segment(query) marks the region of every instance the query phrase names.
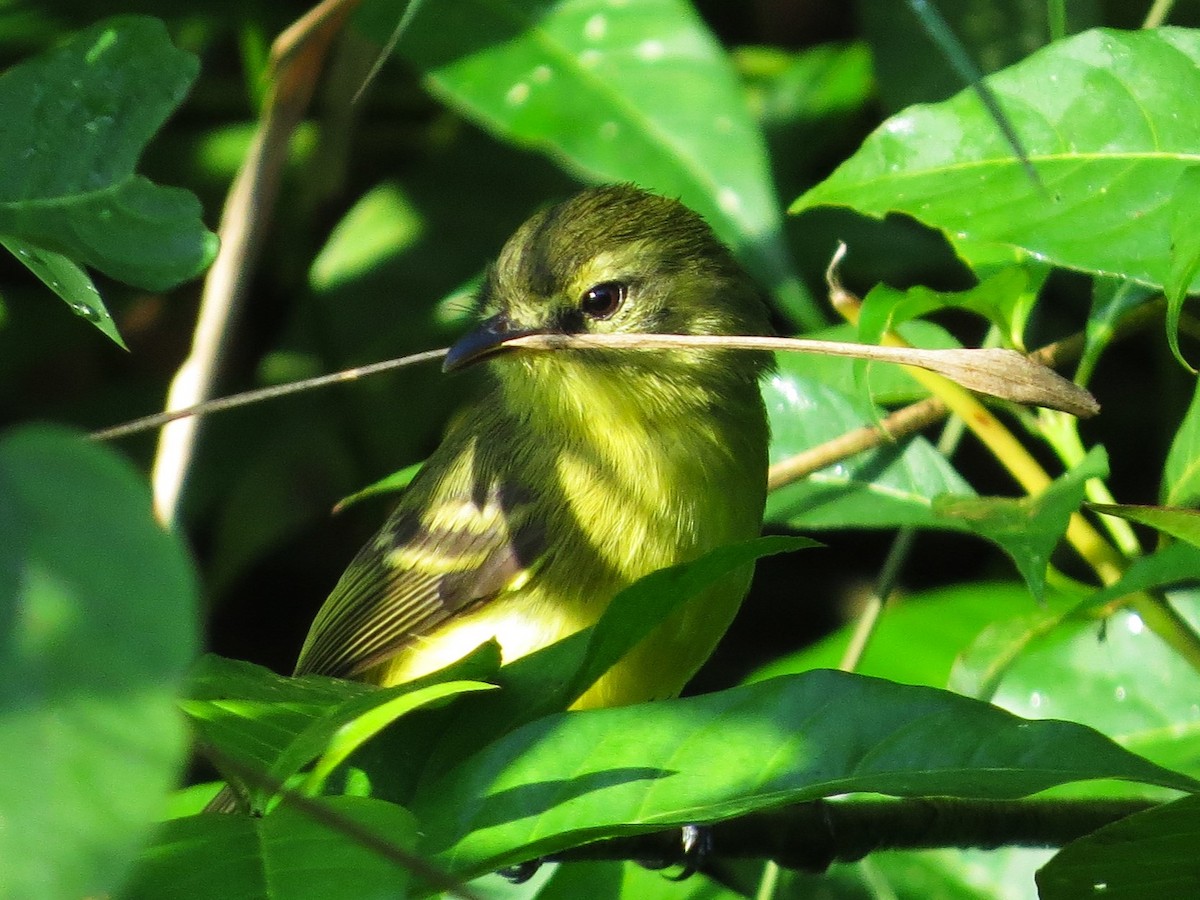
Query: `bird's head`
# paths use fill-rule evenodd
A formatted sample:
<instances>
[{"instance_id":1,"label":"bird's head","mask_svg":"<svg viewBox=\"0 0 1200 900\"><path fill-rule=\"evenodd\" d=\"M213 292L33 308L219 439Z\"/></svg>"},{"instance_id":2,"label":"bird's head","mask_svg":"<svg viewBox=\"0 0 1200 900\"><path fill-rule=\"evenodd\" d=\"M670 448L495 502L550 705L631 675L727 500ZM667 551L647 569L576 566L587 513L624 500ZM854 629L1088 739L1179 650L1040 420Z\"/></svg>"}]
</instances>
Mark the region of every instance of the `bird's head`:
<instances>
[{"instance_id":1,"label":"bird's head","mask_svg":"<svg viewBox=\"0 0 1200 900\"><path fill-rule=\"evenodd\" d=\"M768 315L761 292L699 215L680 203L627 185L589 189L558 205L538 212L514 233L487 274L480 296L481 324L452 347L444 368L450 371L499 354L514 337L531 333L580 334L642 333L705 335L769 333ZM618 367L627 375L639 369L700 371L713 368L725 351L690 350L573 350L553 353L521 351L503 354L500 375L548 371L583 361L593 371ZM751 361L748 374L756 378L768 361L763 355L741 353L738 358Z\"/></svg>"}]
</instances>

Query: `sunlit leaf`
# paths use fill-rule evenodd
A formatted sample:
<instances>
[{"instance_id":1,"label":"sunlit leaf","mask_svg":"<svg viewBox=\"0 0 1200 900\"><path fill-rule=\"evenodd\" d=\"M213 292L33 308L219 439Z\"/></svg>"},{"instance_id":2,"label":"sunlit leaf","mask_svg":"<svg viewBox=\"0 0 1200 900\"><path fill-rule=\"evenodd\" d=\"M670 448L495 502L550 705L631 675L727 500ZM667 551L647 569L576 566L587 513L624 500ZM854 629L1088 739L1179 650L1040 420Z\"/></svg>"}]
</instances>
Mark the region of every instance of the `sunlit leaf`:
<instances>
[{"instance_id":1,"label":"sunlit leaf","mask_svg":"<svg viewBox=\"0 0 1200 900\"><path fill-rule=\"evenodd\" d=\"M1049 46L987 80L1010 118L1042 184L1033 183L973 91L965 91L937 105L911 107L884 123L845 164L792 205L793 213L819 205L844 205L874 216L901 211L957 237L1012 244L1058 266L1163 286L1170 276L1172 231L1185 203L1172 196L1182 174L1200 160L1200 119L1179 114L1175 91L1191 95L1200 90L1200 35L1193 30L1165 28L1146 32L1089 31ZM1193 277L1187 289L1200 286Z\"/></svg>"},{"instance_id":2,"label":"sunlit leaf","mask_svg":"<svg viewBox=\"0 0 1200 900\"><path fill-rule=\"evenodd\" d=\"M642 0L630 4L593 0L541 3L426 0L403 35L397 50L426 74L430 88L457 109L510 140L544 151L590 181L629 181L680 199L703 215L804 325L813 326L822 318L796 278L781 233L781 215L772 187L763 139L748 110L730 60L691 5L680 0ZM399 21L403 5L380 0L363 11L364 31L388 33L382 23Z\"/></svg>"},{"instance_id":3,"label":"sunlit leaf","mask_svg":"<svg viewBox=\"0 0 1200 900\"><path fill-rule=\"evenodd\" d=\"M719 819L817 797L860 791L909 796L1017 797L1075 780L1114 777L1188 789L1197 783L1125 752L1097 733L1070 722L1029 722L982 703L945 692L821 669L800 676L786 676L701 697L622 708L568 713L541 719L504 737L443 776L423 785L412 807L425 828L426 847L457 872L473 873L604 835L628 834Z\"/></svg>"}]
</instances>

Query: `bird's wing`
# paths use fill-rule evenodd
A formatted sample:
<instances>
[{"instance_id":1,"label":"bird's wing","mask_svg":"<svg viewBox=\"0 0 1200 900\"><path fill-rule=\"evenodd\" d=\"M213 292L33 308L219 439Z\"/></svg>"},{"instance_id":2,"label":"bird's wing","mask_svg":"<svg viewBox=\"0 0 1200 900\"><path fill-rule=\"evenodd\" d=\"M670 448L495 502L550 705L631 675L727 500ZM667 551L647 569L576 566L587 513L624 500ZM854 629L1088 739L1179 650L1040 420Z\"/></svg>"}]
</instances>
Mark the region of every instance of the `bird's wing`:
<instances>
[{"instance_id":1,"label":"bird's wing","mask_svg":"<svg viewBox=\"0 0 1200 900\"><path fill-rule=\"evenodd\" d=\"M483 499L470 490L439 497L435 505L413 508L403 504L374 539L360 551L335 587L314 622L297 663L296 674L314 673L350 678L387 660L416 638L429 633L449 619L492 598L526 577L532 561L537 559L543 546L542 531L528 516L530 504L495 485Z\"/></svg>"}]
</instances>

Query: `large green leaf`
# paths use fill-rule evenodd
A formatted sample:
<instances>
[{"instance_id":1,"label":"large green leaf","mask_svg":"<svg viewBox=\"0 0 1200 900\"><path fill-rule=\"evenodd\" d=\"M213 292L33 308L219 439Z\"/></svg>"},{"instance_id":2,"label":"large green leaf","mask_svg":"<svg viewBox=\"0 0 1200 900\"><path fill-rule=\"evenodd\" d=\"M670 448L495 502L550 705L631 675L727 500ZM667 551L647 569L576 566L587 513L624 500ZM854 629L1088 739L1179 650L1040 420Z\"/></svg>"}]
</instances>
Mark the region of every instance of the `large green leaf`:
<instances>
[{"instance_id":1,"label":"large green leaf","mask_svg":"<svg viewBox=\"0 0 1200 900\"><path fill-rule=\"evenodd\" d=\"M401 38L398 51L425 73L430 88L447 102L506 139L543 150L591 181L630 181L680 199L706 217L723 239L739 250L758 276L777 291L789 311L810 327L822 319L794 275L781 232L781 216L773 189L762 136L750 114L729 58L692 6L683 0L640 0L636 3L612 3L607 0L542 0L532 3L503 0L426 0ZM363 10L363 27L384 35L400 17L402 5L390 0L380 0Z\"/></svg>"},{"instance_id":2,"label":"large green leaf","mask_svg":"<svg viewBox=\"0 0 1200 900\"><path fill-rule=\"evenodd\" d=\"M0 440L0 760L0 821L0 895L7 897L76 897L105 895L117 886L134 853L166 806L166 795L182 772L187 731L176 707L176 693L197 644L196 582L181 542L154 522L148 492L138 476L116 455L73 434L47 428L27 428Z\"/></svg>"},{"instance_id":3,"label":"large green leaf","mask_svg":"<svg viewBox=\"0 0 1200 900\"><path fill-rule=\"evenodd\" d=\"M1180 209L1173 193L1183 173L1200 160L1200 119L1191 107L1180 109L1180 99L1200 96L1200 32L1165 27L1150 32L1089 31L1051 45L987 80L1015 129L1041 183L1034 183L973 91L965 91L940 104L912 107L886 121L833 175L798 199L792 212L823 205L847 206L875 217L901 211L959 238L1012 244L1054 264L1083 271L1115 275L1158 287L1166 284L1172 270L1171 238Z\"/></svg>"},{"instance_id":4,"label":"large green leaf","mask_svg":"<svg viewBox=\"0 0 1200 900\"><path fill-rule=\"evenodd\" d=\"M1018 797L1079 779L1124 778L1188 790L1200 785L1120 749L1098 733L1070 722L1028 722L991 706L946 692L821 669L691 699L545 717L507 735L448 773L421 786L412 806L426 833L426 849L457 872L472 873L605 835L627 834L731 817L758 809L847 792L868 791L900 796L938 795L989 798Z\"/></svg>"},{"instance_id":5,"label":"large green leaf","mask_svg":"<svg viewBox=\"0 0 1200 900\"><path fill-rule=\"evenodd\" d=\"M88 266L133 285L155 290L168 288L199 273L215 255L216 238L202 227L199 202L187 190L157 186L134 172L142 149L185 95L199 68L195 57L173 47L160 21L143 17L121 17L92 26L60 47L0 75L0 205L0 233L17 255L80 313L114 336L111 320L80 266Z\"/></svg>"}]
</instances>

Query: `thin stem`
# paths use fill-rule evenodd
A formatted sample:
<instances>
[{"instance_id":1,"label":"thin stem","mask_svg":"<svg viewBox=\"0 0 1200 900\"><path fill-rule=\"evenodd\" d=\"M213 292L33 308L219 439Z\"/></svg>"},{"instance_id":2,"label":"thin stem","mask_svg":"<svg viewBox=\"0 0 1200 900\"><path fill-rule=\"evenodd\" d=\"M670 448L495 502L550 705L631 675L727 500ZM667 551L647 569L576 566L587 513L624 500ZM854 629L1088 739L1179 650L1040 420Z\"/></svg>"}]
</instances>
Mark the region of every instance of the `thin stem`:
<instances>
[{"instance_id":1,"label":"thin stem","mask_svg":"<svg viewBox=\"0 0 1200 900\"><path fill-rule=\"evenodd\" d=\"M879 623L888 598L893 590L900 571L910 552L916 536L916 528L904 528L899 531L890 548L871 596L855 622L855 626L838 667L844 671L854 671L859 666Z\"/></svg>"},{"instance_id":2,"label":"thin stem","mask_svg":"<svg viewBox=\"0 0 1200 900\"><path fill-rule=\"evenodd\" d=\"M764 865L758 887L755 893L755 900L772 900L775 896L781 871L780 866L772 860L767 860Z\"/></svg>"},{"instance_id":3,"label":"thin stem","mask_svg":"<svg viewBox=\"0 0 1200 900\"><path fill-rule=\"evenodd\" d=\"M1154 0L1142 24L1142 29L1150 29L1159 27L1164 24L1174 5L1174 0Z\"/></svg>"},{"instance_id":4,"label":"thin stem","mask_svg":"<svg viewBox=\"0 0 1200 900\"><path fill-rule=\"evenodd\" d=\"M1067 18L1064 0L1049 0L1047 6L1049 34L1052 41L1066 37L1067 31Z\"/></svg>"},{"instance_id":5,"label":"thin stem","mask_svg":"<svg viewBox=\"0 0 1200 900\"><path fill-rule=\"evenodd\" d=\"M159 427L173 421L202 413L218 412L313 389L354 380L366 376L443 358L447 352L447 348L441 348L307 379L245 392L223 398L144 417L94 432L89 435L93 440L111 440Z\"/></svg>"}]
</instances>

